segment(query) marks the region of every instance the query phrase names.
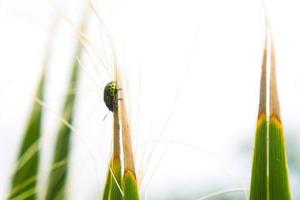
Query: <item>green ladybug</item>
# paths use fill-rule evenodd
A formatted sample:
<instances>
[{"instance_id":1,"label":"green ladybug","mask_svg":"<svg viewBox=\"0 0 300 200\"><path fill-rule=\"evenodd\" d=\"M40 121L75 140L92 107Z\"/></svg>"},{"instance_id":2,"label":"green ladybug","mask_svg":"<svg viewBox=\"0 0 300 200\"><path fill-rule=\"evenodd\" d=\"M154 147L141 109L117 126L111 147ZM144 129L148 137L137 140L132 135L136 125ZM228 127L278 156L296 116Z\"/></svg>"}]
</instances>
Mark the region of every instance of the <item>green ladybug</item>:
<instances>
[{"instance_id":1,"label":"green ladybug","mask_svg":"<svg viewBox=\"0 0 300 200\"><path fill-rule=\"evenodd\" d=\"M117 106L117 100L118 100L117 96L118 96L117 94L116 81L111 81L105 86L104 91L104 100L105 104L110 111L115 111Z\"/></svg>"}]
</instances>

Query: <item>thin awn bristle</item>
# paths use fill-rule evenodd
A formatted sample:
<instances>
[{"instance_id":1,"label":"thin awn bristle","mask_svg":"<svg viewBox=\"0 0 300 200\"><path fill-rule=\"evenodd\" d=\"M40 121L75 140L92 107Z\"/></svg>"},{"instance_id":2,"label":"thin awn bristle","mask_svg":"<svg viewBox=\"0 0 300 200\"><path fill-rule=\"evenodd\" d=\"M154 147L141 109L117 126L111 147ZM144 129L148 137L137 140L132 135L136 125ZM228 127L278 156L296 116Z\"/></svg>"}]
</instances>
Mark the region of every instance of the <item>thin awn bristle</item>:
<instances>
[{"instance_id":1,"label":"thin awn bristle","mask_svg":"<svg viewBox=\"0 0 300 200\"><path fill-rule=\"evenodd\" d=\"M76 57L76 59L81 68L86 74L89 78L89 79L94 85L97 89L101 88L101 87L96 81L90 74L86 68L82 63L80 58ZM102 78L101 81L101 82L103 86Z\"/></svg>"},{"instance_id":2,"label":"thin awn bristle","mask_svg":"<svg viewBox=\"0 0 300 200\"><path fill-rule=\"evenodd\" d=\"M232 188L234 189L229 189L218 191L202 197L196 200L207 200L214 199L215 197L230 193L243 192L248 189L245 188ZM247 198L245 199L247 200Z\"/></svg>"},{"instance_id":3,"label":"thin awn bristle","mask_svg":"<svg viewBox=\"0 0 300 200\"><path fill-rule=\"evenodd\" d=\"M175 96L175 100L171 111L167 118L167 119L159 135L158 140L162 139L163 136L166 130L168 125L176 110L176 106L178 101L184 84L187 78L188 73L191 67L193 54L194 53L197 42L198 36L198 28L197 31L195 31L194 39L192 45L191 51L188 58L187 62L187 66L179 86L176 91ZM145 170L145 173L148 169L149 163L150 163L156 149L158 145L158 143L156 143L152 149L150 153L147 157L146 162L144 162L144 157L146 156L143 156L141 161L140 162L141 169L143 169L145 165L146 166L144 170ZM157 169L158 167L158 166L154 168ZM162 160L162 158L158 159L161 160ZM140 171L139 174L142 174Z\"/></svg>"},{"instance_id":4,"label":"thin awn bristle","mask_svg":"<svg viewBox=\"0 0 300 200\"><path fill-rule=\"evenodd\" d=\"M75 31L78 39L81 43L83 47L86 51L87 53L89 52L87 46L87 44L91 45L92 49L97 57L104 67L104 68L109 75L111 75L110 68L106 57L100 53L99 49L90 41L88 37L84 32L84 28L82 27L77 27L73 21L67 16L64 13L61 8L58 7L55 3L50 0L48 0L50 3L57 11L61 17L67 21L68 23ZM87 6L84 13L83 14L86 22L87 20L88 22L88 18L89 12L88 7ZM93 67L99 77L100 75L98 69L94 63ZM88 23L82 23L82 25L86 25ZM101 58L104 57L105 59Z\"/></svg>"}]
</instances>

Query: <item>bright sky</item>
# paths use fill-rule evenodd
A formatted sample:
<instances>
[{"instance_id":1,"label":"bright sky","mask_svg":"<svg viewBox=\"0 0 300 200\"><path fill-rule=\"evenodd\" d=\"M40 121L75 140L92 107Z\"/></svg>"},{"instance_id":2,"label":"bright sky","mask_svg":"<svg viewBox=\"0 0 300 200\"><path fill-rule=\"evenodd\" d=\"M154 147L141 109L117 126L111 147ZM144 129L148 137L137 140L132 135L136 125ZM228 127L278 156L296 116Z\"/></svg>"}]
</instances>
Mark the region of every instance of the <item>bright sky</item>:
<instances>
[{"instance_id":1,"label":"bright sky","mask_svg":"<svg viewBox=\"0 0 300 200\"><path fill-rule=\"evenodd\" d=\"M195 199L209 192L239 187L249 186L252 157L252 145L256 122L261 61L264 32L264 20L261 0L212 0L208 1L190 0L151 0L102 0L94 3L106 26L113 40L118 57L118 61L128 80L137 168L143 176L141 188L144 196L147 190L148 199L167 199L167 195L185 196ZM50 27L58 8L76 24L84 7L80 1L75 2L71 0L52 1L56 8L46 0L30 0L26 1L8 0L0 0L0 167L0 199L3 199L9 188L9 175L12 171L39 74ZM71 200L92 199L102 190L111 144L112 114L104 122L102 120L107 111L102 100L102 92L104 84L111 80L95 54L95 47L90 47L84 54L82 72L75 124L79 136L74 135L69 184L69 195ZM300 61L299 56L300 36L300 4L294 0L266 1L271 20L276 47L278 82L283 120L286 130L287 143L292 139L300 140L298 136L288 134L299 132L300 106ZM42 139L42 169L45 173L40 180L41 190L44 191L47 177L47 170L51 161L58 119L70 68L70 64L75 44L74 28L59 14L60 18L53 48L53 54L48 73L47 92L47 108L45 120L45 133ZM90 38L92 43L109 58L111 54L98 19L92 14L90 26ZM292 186L294 195L298 194L296 189L300 184L299 178L291 176ZM150 155L154 146L158 148ZM155 146L158 139L161 141Z\"/></svg>"}]
</instances>

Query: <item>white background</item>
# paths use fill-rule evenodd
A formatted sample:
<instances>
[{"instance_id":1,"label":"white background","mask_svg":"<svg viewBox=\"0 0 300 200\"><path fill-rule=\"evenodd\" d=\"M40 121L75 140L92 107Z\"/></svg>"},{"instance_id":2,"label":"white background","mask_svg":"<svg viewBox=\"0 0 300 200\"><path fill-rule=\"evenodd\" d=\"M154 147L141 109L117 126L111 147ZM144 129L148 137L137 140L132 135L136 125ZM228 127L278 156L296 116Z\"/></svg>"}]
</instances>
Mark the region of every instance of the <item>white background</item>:
<instances>
[{"instance_id":1,"label":"white background","mask_svg":"<svg viewBox=\"0 0 300 200\"><path fill-rule=\"evenodd\" d=\"M93 46L84 52L74 128L77 130L73 137L68 192L70 199L95 199L102 191L111 145L112 114L106 120L102 120L107 111L102 100L103 87L111 79L95 54L95 46L108 57L112 54L104 34L108 31L114 43L118 58L118 62L127 77L128 83L136 160L143 198L154 199L168 199L181 198L196 199L208 193L220 190L241 187L248 187L250 179L252 156L252 146L257 114L260 72L264 33L264 15L261 1L239 0L184 1L164 0L141 1L135 0L103 0L94 3L106 26L106 31L93 13L90 18L89 37ZM23 1L11 0L0 0L0 183L0 199L3 199L9 190L9 182L39 76L51 24L57 14L59 19L52 48L52 55L47 77L46 100L47 106L44 121L44 134L42 138L42 153L41 170L45 172L39 179L41 194L45 192L47 180L47 169L50 167L56 130L59 123L58 118L67 85L71 62L76 40L75 27L67 22L66 16L76 25L87 2L66 0L62 1L32 0ZM300 4L294 0L266 2L271 17L276 50L279 94L288 147L299 143L300 95L300 61L299 57L300 37ZM300 184L299 174L291 170L291 183L294 197L300 196L297 188ZM288 148L289 154L297 154L297 148ZM300 161L291 160L294 164Z\"/></svg>"}]
</instances>

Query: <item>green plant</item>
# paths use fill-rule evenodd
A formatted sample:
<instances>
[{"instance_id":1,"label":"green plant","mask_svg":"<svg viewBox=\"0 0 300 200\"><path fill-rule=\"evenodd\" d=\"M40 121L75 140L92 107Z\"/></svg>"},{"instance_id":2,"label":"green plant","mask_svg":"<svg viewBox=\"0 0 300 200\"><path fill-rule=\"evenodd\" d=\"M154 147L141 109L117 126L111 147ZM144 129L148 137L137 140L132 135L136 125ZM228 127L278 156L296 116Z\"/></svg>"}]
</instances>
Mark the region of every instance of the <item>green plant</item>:
<instances>
[{"instance_id":1,"label":"green plant","mask_svg":"<svg viewBox=\"0 0 300 200\"><path fill-rule=\"evenodd\" d=\"M291 199L290 187L288 173L288 166L286 152L284 133L280 115L280 109L277 89L277 85L275 65L275 49L273 39L271 36L271 31L268 26L268 34L266 34L266 39L263 57L260 97L260 103L257 123L257 127L255 139L254 154L252 170L250 197L251 200L267 199L274 200L279 200L283 199L287 200ZM270 77L270 96L269 94L270 115L268 119L267 117L266 107L267 103L267 58L268 54L270 57L270 64L271 68Z\"/></svg>"}]
</instances>

